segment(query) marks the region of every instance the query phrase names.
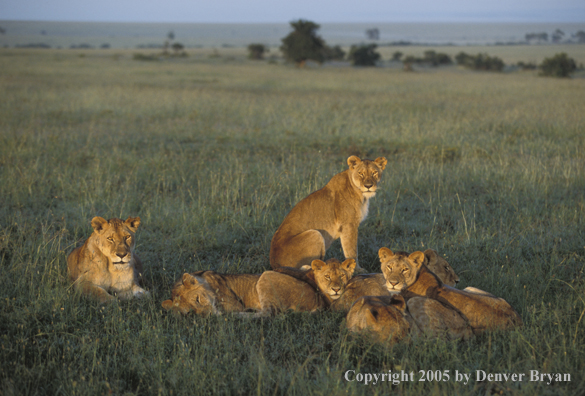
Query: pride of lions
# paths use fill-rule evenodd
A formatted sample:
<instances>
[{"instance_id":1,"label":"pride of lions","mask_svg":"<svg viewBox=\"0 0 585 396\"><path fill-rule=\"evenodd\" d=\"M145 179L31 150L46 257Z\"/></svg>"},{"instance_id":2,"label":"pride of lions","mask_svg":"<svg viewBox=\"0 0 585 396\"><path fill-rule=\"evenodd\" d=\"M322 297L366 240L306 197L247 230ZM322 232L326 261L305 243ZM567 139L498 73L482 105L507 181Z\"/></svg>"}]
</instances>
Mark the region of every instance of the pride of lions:
<instances>
[{"instance_id":1,"label":"pride of lions","mask_svg":"<svg viewBox=\"0 0 585 396\"><path fill-rule=\"evenodd\" d=\"M381 273L365 274L357 261L358 226L368 215L369 200L374 196L388 160L382 157L372 160L349 156L348 169L336 175L323 187L297 203L288 214L272 238L269 257L272 269L259 274L221 274L211 270L183 274L173 285L171 299L161 302L164 309L182 314L194 313L200 315L235 313L247 317L269 316L289 310L313 312L326 309L346 312L346 326L351 332L366 333L378 341L395 342L410 334L451 339L467 339L486 330L511 329L522 325L522 317L503 299L473 287L460 290L454 287L459 279L450 265L432 249L410 253L380 247L378 254L381 264ZM77 291L105 303L113 300L147 296L148 292L142 288L142 263L135 251L135 234L141 218L131 217L125 220L94 217L91 222L94 231L84 244L71 252L67 259L69 277ZM326 251L335 239L340 239L345 258L343 262L333 258L324 261Z\"/></svg>"}]
</instances>

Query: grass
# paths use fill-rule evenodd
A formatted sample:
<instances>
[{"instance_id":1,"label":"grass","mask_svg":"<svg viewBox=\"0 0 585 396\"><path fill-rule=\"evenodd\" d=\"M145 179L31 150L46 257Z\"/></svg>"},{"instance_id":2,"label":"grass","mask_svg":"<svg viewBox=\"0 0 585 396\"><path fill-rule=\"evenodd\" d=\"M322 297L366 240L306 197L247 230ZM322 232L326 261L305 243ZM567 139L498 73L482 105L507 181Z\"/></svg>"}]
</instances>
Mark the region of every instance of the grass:
<instances>
[{"instance_id":1,"label":"grass","mask_svg":"<svg viewBox=\"0 0 585 396\"><path fill-rule=\"evenodd\" d=\"M578 394L585 386L585 251L585 142L584 79L542 79L530 73L475 73L452 68L410 74L392 69L320 68L305 70L259 62L202 56L153 62L135 62L130 51L92 51L79 58L77 51L2 49L0 53L2 99L0 111L0 394L283 394L490 394ZM381 246L410 251L436 248L460 274L462 287L472 285L507 299L523 317L526 326L518 331L489 333L465 343L417 340L392 346L375 344L345 332L342 315L334 313L280 315L275 318L249 321L228 315L216 317L175 317L164 312L159 304L170 295L171 284L182 272L209 269L232 273L266 271L270 238L290 208L300 199L326 183L332 175L345 169L347 156L354 154L372 158L383 155L389 160L381 187L359 232L359 264L371 271L380 271L376 253ZM137 250L144 262L151 299L102 306L74 295L66 276L66 255L91 233L90 220L95 215L109 217L141 216ZM450 381L363 384L344 380L346 370L367 373L404 371L450 370ZM493 373L571 373L571 382L475 382L475 369ZM467 385L454 379L455 370L473 375ZM343 258L339 242L328 251L328 256Z\"/></svg>"}]
</instances>

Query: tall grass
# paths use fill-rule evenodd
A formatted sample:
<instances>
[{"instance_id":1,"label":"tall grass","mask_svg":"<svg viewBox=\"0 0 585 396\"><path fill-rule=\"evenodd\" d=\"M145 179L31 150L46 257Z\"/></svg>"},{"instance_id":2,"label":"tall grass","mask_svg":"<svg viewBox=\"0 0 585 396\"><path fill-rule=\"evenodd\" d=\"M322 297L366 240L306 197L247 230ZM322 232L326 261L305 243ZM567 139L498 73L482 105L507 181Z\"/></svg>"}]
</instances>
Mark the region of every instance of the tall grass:
<instances>
[{"instance_id":1,"label":"tall grass","mask_svg":"<svg viewBox=\"0 0 585 396\"><path fill-rule=\"evenodd\" d=\"M406 394L574 394L584 388L585 148L584 79L558 81L525 74L486 74L450 70L412 74L386 69L327 68L304 70L252 62L196 58L164 62L136 62L127 54L111 58L98 51L82 58L65 51L1 50L0 114L0 393L7 394L240 394L386 394L391 391ZM462 287L473 285L507 299L523 317L526 326L518 331L489 333L467 343L417 340L392 346L372 344L368 339L349 336L338 313L288 314L250 322L231 316L178 318L163 312L159 302L168 297L172 283L182 272L209 269L232 273L257 273L268 269L269 240L287 212L298 201L346 168L345 159L352 154L368 157L386 156L388 162L381 188L370 207L370 215L360 228L359 265L378 272L377 249L382 246L409 251L436 248L460 274ZM88 221L95 215L109 217L141 216L137 250L144 262L151 299L102 306L74 295L66 276L66 255L92 232ZM571 373L571 382L458 382L454 381L367 385L345 381L343 374L349 369L364 372L436 370L523 373ZM343 258L338 242L327 256Z\"/></svg>"}]
</instances>

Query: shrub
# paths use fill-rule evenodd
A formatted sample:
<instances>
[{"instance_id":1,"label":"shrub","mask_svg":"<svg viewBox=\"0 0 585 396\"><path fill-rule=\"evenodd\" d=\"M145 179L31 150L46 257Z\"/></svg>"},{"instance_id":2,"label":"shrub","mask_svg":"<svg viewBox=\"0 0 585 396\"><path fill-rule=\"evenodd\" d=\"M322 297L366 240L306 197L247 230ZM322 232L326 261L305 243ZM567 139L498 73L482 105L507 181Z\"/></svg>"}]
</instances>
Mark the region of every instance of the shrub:
<instances>
[{"instance_id":1,"label":"shrub","mask_svg":"<svg viewBox=\"0 0 585 396\"><path fill-rule=\"evenodd\" d=\"M248 58L254 60L262 60L264 57L264 53L266 50L265 46L262 44L249 44L247 48L248 48L249 53Z\"/></svg>"},{"instance_id":2,"label":"shrub","mask_svg":"<svg viewBox=\"0 0 585 396\"><path fill-rule=\"evenodd\" d=\"M458 65L461 65L474 70L493 71L502 71L505 65L503 61L499 58L494 56L494 57L488 56L490 55L480 53L476 55L471 55L461 52L455 56L455 58Z\"/></svg>"},{"instance_id":3,"label":"shrub","mask_svg":"<svg viewBox=\"0 0 585 396\"><path fill-rule=\"evenodd\" d=\"M342 60L344 59L346 54L344 50L338 45L333 46L335 47L330 47L326 45L325 46L323 50L323 54L324 60Z\"/></svg>"},{"instance_id":4,"label":"shrub","mask_svg":"<svg viewBox=\"0 0 585 396\"><path fill-rule=\"evenodd\" d=\"M354 66L375 66L376 63L381 57L379 53L375 51L378 45L374 44L369 44L365 45L359 45L361 46L352 45L349 52L348 58Z\"/></svg>"},{"instance_id":5,"label":"shrub","mask_svg":"<svg viewBox=\"0 0 585 396\"><path fill-rule=\"evenodd\" d=\"M565 77L569 77L576 69L576 63L574 59L568 57L567 53L560 53L551 58L545 58L542 63L539 67L541 70L541 76Z\"/></svg>"}]
</instances>

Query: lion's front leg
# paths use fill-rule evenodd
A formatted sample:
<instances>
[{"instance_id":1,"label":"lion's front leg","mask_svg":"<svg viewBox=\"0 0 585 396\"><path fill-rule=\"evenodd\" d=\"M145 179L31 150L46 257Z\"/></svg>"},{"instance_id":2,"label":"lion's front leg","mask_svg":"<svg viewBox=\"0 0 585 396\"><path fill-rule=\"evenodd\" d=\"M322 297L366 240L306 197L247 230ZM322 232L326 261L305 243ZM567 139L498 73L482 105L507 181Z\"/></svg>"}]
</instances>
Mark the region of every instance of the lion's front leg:
<instances>
[{"instance_id":1,"label":"lion's front leg","mask_svg":"<svg viewBox=\"0 0 585 396\"><path fill-rule=\"evenodd\" d=\"M97 285L90 282L84 281L77 281L75 284L75 290L85 295L92 297L96 299L101 303L107 303L115 300L115 297L110 294L103 288Z\"/></svg>"},{"instance_id":2,"label":"lion's front leg","mask_svg":"<svg viewBox=\"0 0 585 396\"><path fill-rule=\"evenodd\" d=\"M345 259L356 259L356 267L353 273L366 272L358 265L358 248L357 244L358 236L358 226L351 224L342 227L342 231L340 237L342 248L344 253Z\"/></svg>"},{"instance_id":3,"label":"lion's front leg","mask_svg":"<svg viewBox=\"0 0 585 396\"><path fill-rule=\"evenodd\" d=\"M117 293L118 297L123 300L127 300L133 298L133 297L138 298L142 298L147 297L150 295L148 291L145 290L139 286L135 284L131 287L132 288Z\"/></svg>"}]
</instances>

